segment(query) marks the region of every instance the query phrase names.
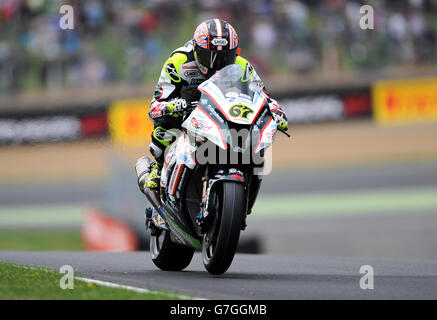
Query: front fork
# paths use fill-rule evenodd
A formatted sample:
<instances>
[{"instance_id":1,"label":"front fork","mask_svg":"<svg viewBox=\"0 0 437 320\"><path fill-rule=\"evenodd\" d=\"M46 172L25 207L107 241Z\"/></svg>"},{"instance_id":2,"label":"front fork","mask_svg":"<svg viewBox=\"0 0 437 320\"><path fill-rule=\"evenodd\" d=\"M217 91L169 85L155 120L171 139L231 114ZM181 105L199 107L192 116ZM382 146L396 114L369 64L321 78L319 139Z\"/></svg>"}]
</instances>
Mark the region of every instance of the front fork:
<instances>
[{"instance_id":1,"label":"front fork","mask_svg":"<svg viewBox=\"0 0 437 320\"><path fill-rule=\"evenodd\" d=\"M252 175L249 185L249 192L247 208L247 215L251 214L252 209L258 195L261 185L262 181L262 177L259 175Z\"/></svg>"},{"instance_id":2,"label":"front fork","mask_svg":"<svg viewBox=\"0 0 437 320\"><path fill-rule=\"evenodd\" d=\"M209 176L209 168L210 167L206 166L204 174L202 177L202 194L200 208L200 212L196 218L196 222L199 229L200 233L205 233L209 224L208 218L209 214L207 202L213 201L215 198L215 192L211 192L211 189L208 188ZM214 199L210 199L211 196ZM210 201L207 201L207 197L208 199Z\"/></svg>"},{"instance_id":3,"label":"front fork","mask_svg":"<svg viewBox=\"0 0 437 320\"><path fill-rule=\"evenodd\" d=\"M209 171L208 167L206 167L204 176L202 178L202 201L200 207L200 212L196 218L196 222L199 229L200 233L205 233L208 229L212 220L212 217L218 218L217 214L210 214L215 213L217 194L217 183L228 181L235 181L233 182L244 184L246 189L248 187L247 183L247 179L243 172L237 169L233 168L221 169L211 178L209 176ZM247 198L246 203L246 214L249 207L249 198Z\"/></svg>"}]
</instances>

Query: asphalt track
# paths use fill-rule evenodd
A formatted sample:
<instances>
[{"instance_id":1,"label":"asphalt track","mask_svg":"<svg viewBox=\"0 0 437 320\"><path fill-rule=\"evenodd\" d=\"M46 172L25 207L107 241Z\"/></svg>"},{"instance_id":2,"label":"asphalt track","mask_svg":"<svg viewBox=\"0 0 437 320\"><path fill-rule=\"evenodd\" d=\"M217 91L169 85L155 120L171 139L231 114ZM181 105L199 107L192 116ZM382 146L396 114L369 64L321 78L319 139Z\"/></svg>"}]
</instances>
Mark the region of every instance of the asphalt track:
<instances>
[{"instance_id":1,"label":"asphalt track","mask_svg":"<svg viewBox=\"0 0 437 320\"><path fill-rule=\"evenodd\" d=\"M381 163L362 165L315 168L274 169L272 173L264 177L260 195L318 193L327 193L345 190L365 190L370 189L374 190L388 188L400 188L420 186L437 186L437 160L426 160L421 161ZM73 182L67 181L59 181L55 183L23 183L0 185L0 204L4 206L50 204L97 203L104 201L106 181ZM132 169L128 168L116 181L122 181L124 176L129 185L134 185L134 191L138 192L134 179Z\"/></svg>"},{"instance_id":2,"label":"asphalt track","mask_svg":"<svg viewBox=\"0 0 437 320\"><path fill-rule=\"evenodd\" d=\"M75 275L93 279L149 289L163 289L195 297L214 299L387 299L437 299L437 261L433 261L321 258L298 258L268 255L237 255L228 272L220 276L212 276L204 270L200 254L196 254L190 266L184 272L162 272L153 265L148 252L115 253L69 252L12 252L2 251L0 255L0 261L36 266L43 266L57 270L63 265L71 265L75 271ZM360 289L360 267L367 264L374 268L374 289Z\"/></svg>"},{"instance_id":3,"label":"asphalt track","mask_svg":"<svg viewBox=\"0 0 437 320\"><path fill-rule=\"evenodd\" d=\"M248 227L242 234L242 240L255 241L261 252L302 257L343 257L356 258L365 257L399 259L437 259L437 197L432 196L437 189L437 159L419 160L389 162L307 168L278 169L264 178L255 212L247 219ZM118 205L113 199L119 199L119 211L132 214L133 226L143 227L142 215L145 198L138 192L132 168L114 170L116 183L108 184L103 181L12 184L0 185L0 212L8 213L0 217L0 228L11 228L20 226L28 228L80 228L82 208L102 204L108 198L111 205ZM119 187L107 194L106 185ZM129 203L129 211L123 210L124 203ZM280 211L271 210L279 205L283 206Z\"/></svg>"},{"instance_id":4,"label":"asphalt track","mask_svg":"<svg viewBox=\"0 0 437 320\"><path fill-rule=\"evenodd\" d=\"M165 289L202 298L235 299L437 299L437 208L432 207L427 209L364 212L339 215L326 214L318 216L297 215L283 216L272 219L265 215L258 219L249 217L247 230L241 235L261 238L264 252L274 253L279 255L237 255L228 273L218 277L211 276L204 269L198 254L186 271L171 273L157 270L151 262L148 252L119 253L63 252L0 252L0 260L23 264L44 266L55 269L65 264L72 265L79 276L133 286L154 289ZM434 190L437 185L437 161L427 161L319 168L307 168L278 171L264 178L261 196L310 197L321 195L334 195L352 191L356 192L395 190L400 194L413 190ZM104 180L88 183L60 183L35 186L31 184L0 186L0 204L5 208L20 205L51 204L85 204L98 203L105 200ZM371 265L375 270L374 290L361 290L359 284L361 275L359 271L362 265Z\"/></svg>"}]
</instances>

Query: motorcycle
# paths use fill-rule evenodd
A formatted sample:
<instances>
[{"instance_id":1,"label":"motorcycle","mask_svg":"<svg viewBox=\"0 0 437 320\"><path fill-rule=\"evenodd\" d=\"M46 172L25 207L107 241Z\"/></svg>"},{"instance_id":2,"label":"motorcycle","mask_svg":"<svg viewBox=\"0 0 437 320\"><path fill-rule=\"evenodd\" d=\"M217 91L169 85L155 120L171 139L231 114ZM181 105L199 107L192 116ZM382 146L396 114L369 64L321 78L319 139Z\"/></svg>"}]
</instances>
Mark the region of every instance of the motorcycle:
<instances>
[{"instance_id":1,"label":"motorcycle","mask_svg":"<svg viewBox=\"0 0 437 320\"><path fill-rule=\"evenodd\" d=\"M233 64L222 69L197 87L201 94L199 101L190 105L185 114L182 129L166 151L162 171L159 192L140 188L154 207L146 209L146 227L150 232L150 250L153 263L162 270L180 271L189 265L196 249L201 249L203 262L207 271L215 275L223 274L231 265L238 245L240 233L246 226L246 218L254 205L262 180L260 173L264 166L264 151L272 145L278 129L267 103L267 97L263 90L261 82L250 78L239 65ZM137 175L143 177L150 172L150 159L143 157L138 160L136 167Z\"/></svg>"}]
</instances>

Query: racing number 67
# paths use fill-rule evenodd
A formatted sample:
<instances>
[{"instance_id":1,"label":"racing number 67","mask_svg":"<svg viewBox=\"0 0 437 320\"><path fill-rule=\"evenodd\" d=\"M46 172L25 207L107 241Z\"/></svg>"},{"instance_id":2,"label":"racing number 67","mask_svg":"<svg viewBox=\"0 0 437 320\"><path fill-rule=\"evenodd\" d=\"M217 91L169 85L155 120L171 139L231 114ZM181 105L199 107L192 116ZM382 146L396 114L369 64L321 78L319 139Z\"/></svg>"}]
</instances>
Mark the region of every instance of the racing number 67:
<instances>
[{"instance_id":1,"label":"racing number 67","mask_svg":"<svg viewBox=\"0 0 437 320\"><path fill-rule=\"evenodd\" d=\"M232 106L229 111L230 116L234 117L235 118L239 117L240 118L247 119L250 113L251 113L255 112L250 108L242 104L239 104Z\"/></svg>"}]
</instances>

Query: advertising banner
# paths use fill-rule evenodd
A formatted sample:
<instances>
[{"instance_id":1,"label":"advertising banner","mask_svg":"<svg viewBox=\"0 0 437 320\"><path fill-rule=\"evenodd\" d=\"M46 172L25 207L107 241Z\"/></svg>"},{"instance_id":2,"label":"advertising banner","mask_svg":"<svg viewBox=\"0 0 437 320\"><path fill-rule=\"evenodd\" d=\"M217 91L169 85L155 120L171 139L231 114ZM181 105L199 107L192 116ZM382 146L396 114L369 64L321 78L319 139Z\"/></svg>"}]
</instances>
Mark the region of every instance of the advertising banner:
<instances>
[{"instance_id":1,"label":"advertising banner","mask_svg":"<svg viewBox=\"0 0 437 320\"><path fill-rule=\"evenodd\" d=\"M375 122L382 124L398 124L428 122L437 122L437 78L422 78L424 79L401 80L380 81L375 83L372 88L373 111Z\"/></svg>"},{"instance_id":2,"label":"advertising banner","mask_svg":"<svg viewBox=\"0 0 437 320\"><path fill-rule=\"evenodd\" d=\"M106 112L99 112L80 115L63 113L55 114L44 114L33 116L28 115L11 117L0 117L0 145L5 144L25 144L46 143L87 139L105 136L108 130L107 125Z\"/></svg>"},{"instance_id":3,"label":"advertising banner","mask_svg":"<svg viewBox=\"0 0 437 320\"><path fill-rule=\"evenodd\" d=\"M148 112L149 100L145 99L129 99L127 100L118 100L113 102L108 111L108 116L109 130L111 138L115 143L128 146L146 146L147 142L150 141L150 136L154 126L148 117Z\"/></svg>"}]
</instances>

